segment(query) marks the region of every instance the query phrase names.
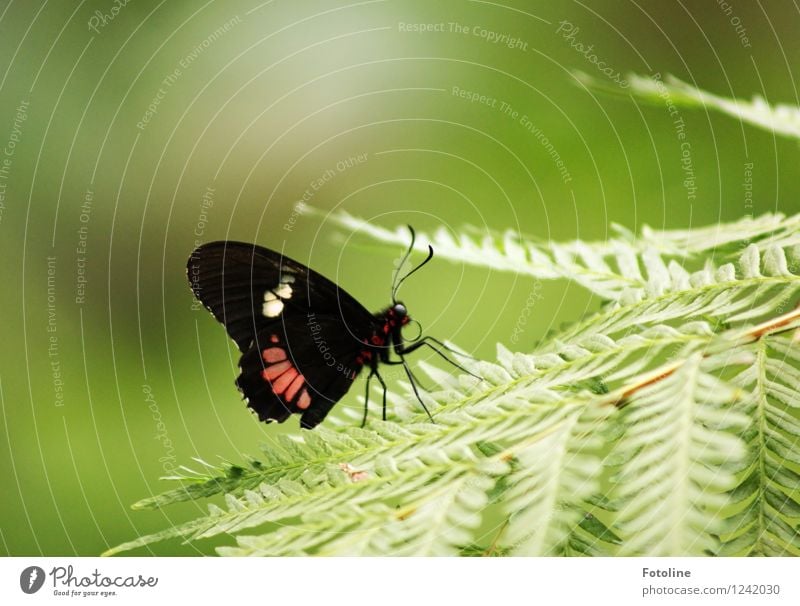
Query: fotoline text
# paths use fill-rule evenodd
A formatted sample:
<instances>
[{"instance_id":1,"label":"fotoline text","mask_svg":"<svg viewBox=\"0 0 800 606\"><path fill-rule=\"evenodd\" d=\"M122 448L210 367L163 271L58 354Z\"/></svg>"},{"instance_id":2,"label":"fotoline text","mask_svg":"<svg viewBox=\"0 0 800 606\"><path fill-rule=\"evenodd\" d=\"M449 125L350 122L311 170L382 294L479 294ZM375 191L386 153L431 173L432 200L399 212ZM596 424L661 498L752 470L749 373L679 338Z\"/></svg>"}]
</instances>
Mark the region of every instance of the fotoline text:
<instances>
[{"instance_id":1,"label":"fotoline text","mask_svg":"<svg viewBox=\"0 0 800 606\"><path fill-rule=\"evenodd\" d=\"M675 568L659 569L651 569L643 566L642 573L642 577L676 578L687 578L691 577L691 571L687 570L680 570Z\"/></svg>"}]
</instances>

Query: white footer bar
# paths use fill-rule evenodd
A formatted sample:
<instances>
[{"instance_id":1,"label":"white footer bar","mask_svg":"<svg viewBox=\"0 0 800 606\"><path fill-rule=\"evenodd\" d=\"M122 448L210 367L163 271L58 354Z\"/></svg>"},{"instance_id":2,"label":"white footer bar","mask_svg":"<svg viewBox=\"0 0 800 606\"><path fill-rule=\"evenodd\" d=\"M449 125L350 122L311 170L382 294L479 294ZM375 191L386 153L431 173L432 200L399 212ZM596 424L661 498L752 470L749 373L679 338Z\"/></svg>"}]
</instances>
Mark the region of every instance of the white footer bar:
<instances>
[{"instance_id":1,"label":"white footer bar","mask_svg":"<svg viewBox=\"0 0 800 606\"><path fill-rule=\"evenodd\" d=\"M629 604L777 605L800 605L800 559L786 558L711 559L695 558L577 558L569 559L547 558L297 558L293 559L173 558L61 558L13 557L0 559L0 604L110 604L163 604L227 606L248 603L290 605L406 606L434 604L477 605L593 604L621 606Z\"/></svg>"}]
</instances>

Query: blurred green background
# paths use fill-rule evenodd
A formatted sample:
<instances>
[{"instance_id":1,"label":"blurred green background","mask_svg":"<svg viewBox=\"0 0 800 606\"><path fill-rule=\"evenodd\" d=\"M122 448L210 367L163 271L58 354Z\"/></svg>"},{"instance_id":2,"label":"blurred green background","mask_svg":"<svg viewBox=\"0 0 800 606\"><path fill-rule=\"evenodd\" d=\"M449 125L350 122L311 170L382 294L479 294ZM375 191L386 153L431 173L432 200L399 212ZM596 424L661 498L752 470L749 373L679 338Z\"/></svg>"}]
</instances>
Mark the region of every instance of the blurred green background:
<instances>
[{"instance_id":1,"label":"blurred green background","mask_svg":"<svg viewBox=\"0 0 800 606\"><path fill-rule=\"evenodd\" d=\"M665 107L591 93L576 83L571 70L580 70L614 85L615 74L672 74L717 94L799 104L794 66L800 65L800 15L791 3L540 2L412 1L319 2L93 0L72 3L20 0L0 3L0 254L3 258L0 447L0 553L15 555L88 555L195 515L199 505L187 504L159 512L130 511L130 503L171 486L158 478L193 459L240 461L278 431L298 431L296 418L281 426L260 425L245 408L234 386L237 351L208 313L194 308L185 277L186 258L197 243L225 238L253 241L289 254L329 276L375 311L387 304L395 249L377 255L362 236L342 233L319 217L297 216L293 207L301 199L322 209L342 209L386 226L411 223L419 229L511 229L545 239L604 239L611 221L631 228L696 226L769 211L798 212L797 144L714 113L680 110L691 152L695 191L686 185L674 120ZM598 305L574 286L561 283L531 284L520 277L438 261L406 283L402 297L428 333L452 340L481 357L492 358L497 342L528 351L543 335ZM137 553L180 554L213 553L213 542L191 547L170 543ZM510 338L530 294L536 292L534 314L515 344ZM752 162L753 205L745 199L745 167ZM357 388L338 407L356 406Z\"/></svg>"}]
</instances>

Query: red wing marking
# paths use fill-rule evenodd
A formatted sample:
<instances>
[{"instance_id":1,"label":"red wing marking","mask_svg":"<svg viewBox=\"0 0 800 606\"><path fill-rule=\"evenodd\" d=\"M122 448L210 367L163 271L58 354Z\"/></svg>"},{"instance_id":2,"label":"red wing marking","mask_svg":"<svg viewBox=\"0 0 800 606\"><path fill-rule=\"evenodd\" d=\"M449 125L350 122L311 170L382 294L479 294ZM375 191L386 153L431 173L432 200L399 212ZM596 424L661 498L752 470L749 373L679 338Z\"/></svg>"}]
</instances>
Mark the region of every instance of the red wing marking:
<instances>
[{"instance_id":1,"label":"red wing marking","mask_svg":"<svg viewBox=\"0 0 800 606\"><path fill-rule=\"evenodd\" d=\"M371 340L372 344L377 345L381 345L384 343L384 339L379 335L375 334L376 335L372 335Z\"/></svg>"},{"instance_id":2,"label":"red wing marking","mask_svg":"<svg viewBox=\"0 0 800 606\"><path fill-rule=\"evenodd\" d=\"M302 374L298 374L291 383L283 394L287 402L291 402L295 397L297 393L304 383L305 379Z\"/></svg>"},{"instance_id":3,"label":"red wing marking","mask_svg":"<svg viewBox=\"0 0 800 606\"><path fill-rule=\"evenodd\" d=\"M272 343L277 343L279 342L279 338L278 335L274 334L272 335L271 335L270 339Z\"/></svg>"},{"instance_id":4,"label":"red wing marking","mask_svg":"<svg viewBox=\"0 0 800 606\"><path fill-rule=\"evenodd\" d=\"M274 394L282 397L286 403L291 403L300 391L305 382L305 378L293 364L287 358L285 350L279 347L266 348L262 353L263 360L268 364L261 374L263 379L269 383ZM310 406L311 399L306 389L303 389L297 404L298 408L305 409Z\"/></svg>"},{"instance_id":5,"label":"red wing marking","mask_svg":"<svg viewBox=\"0 0 800 606\"><path fill-rule=\"evenodd\" d=\"M292 382L296 379L299 374L295 368L291 368L285 372L276 380L271 385L273 390L276 395L282 395Z\"/></svg>"},{"instance_id":6,"label":"red wing marking","mask_svg":"<svg viewBox=\"0 0 800 606\"><path fill-rule=\"evenodd\" d=\"M292 367L291 361L286 361L280 362L267 367L262 372L262 377L266 380L271 382Z\"/></svg>"},{"instance_id":7,"label":"red wing marking","mask_svg":"<svg viewBox=\"0 0 800 606\"><path fill-rule=\"evenodd\" d=\"M279 362L287 359L286 352L282 348L278 347L273 347L263 350L262 356L265 362L272 363Z\"/></svg>"}]
</instances>

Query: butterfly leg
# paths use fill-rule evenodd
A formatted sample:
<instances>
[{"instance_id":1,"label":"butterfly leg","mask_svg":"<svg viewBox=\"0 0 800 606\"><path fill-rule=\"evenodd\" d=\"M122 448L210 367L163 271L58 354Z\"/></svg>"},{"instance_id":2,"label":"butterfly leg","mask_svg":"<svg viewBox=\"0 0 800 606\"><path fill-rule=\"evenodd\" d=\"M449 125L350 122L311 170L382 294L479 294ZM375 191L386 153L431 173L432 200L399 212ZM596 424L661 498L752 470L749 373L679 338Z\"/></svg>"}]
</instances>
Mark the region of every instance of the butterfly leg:
<instances>
[{"instance_id":1,"label":"butterfly leg","mask_svg":"<svg viewBox=\"0 0 800 606\"><path fill-rule=\"evenodd\" d=\"M470 371L451 359L435 345L430 342L431 341L441 346L449 351L454 351L433 337L424 337L408 346L403 343L402 347L396 350L399 356L403 356L408 354L423 346L428 346L438 355L455 367L469 375L481 380L483 380L483 378Z\"/></svg>"},{"instance_id":2,"label":"butterfly leg","mask_svg":"<svg viewBox=\"0 0 800 606\"><path fill-rule=\"evenodd\" d=\"M470 359L477 360L477 358L459 351L449 346L443 342L431 336L426 335L416 342L422 342L429 341L434 343L441 348L447 351L455 354L459 356L468 358Z\"/></svg>"},{"instance_id":3,"label":"butterfly leg","mask_svg":"<svg viewBox=\"0 0 800 606\"><path fill-rule=\"evenodd\" d=\"M423 401L420 395L415 381L413 377L413 374L405 360L401 358L403 366L405 370L407 376L411 384L415 395L418 400L429 418L431 422L435 423L434 419Z\"/></svg>"},{"instance_id":4,"label":"butterfly leg","mask_svg":"<svg viewBox=\"0 0 800 606\"><path fill-rule=\"evenodd\" d=\"M425 391L431 391L422 381L418 379L417 375L414 374L409 367L408 369L414 381ZM383 360L382 363L389 365L403 365L406 363L402 360Z\"/></svg>"},{"instance_id":5,"label":"butterfly leg","mask_svg":"<svg viewBox=\"0 0 800 606\"><path fill-rule=\"evenodd\" d=\"M366 381L365 398L364 409L364 413L361 426L362 428L366 425L368 413L368 407L370 388L370 382L372 377L374 373L374 369L368 376Z\"/></svg>"},{"instance_id":6,"label":"butterfly leg","mask_svg":"<svg viewBox=\"0 0 800 606\"><path fill-rule=\"evenodd\" d=\"M387 387L385 381L379 373L377 367L372 369L367 378L365 394L365 403L364 414L361 426L363 428L366 424L368 413L368 405L370 389L370 381L374 375L377 378L380 383L383 390L382 405L382 418L385 422L387 418L386 412L387 404Z\"/></svg>"},{"instance_id":7,"label":"butterfly leg","mask_svg":"<svg viewBox=\"0 0 800 606\"><path fill-rule=\"evenodd\" d=\"M373 372L378 379L381 385L383 390L382 403L382 420L385 421L387 420L387 416L386 412L387 406L387 387L384 380L378 372L376 368Z\"/></svg>"}]
</instances>

